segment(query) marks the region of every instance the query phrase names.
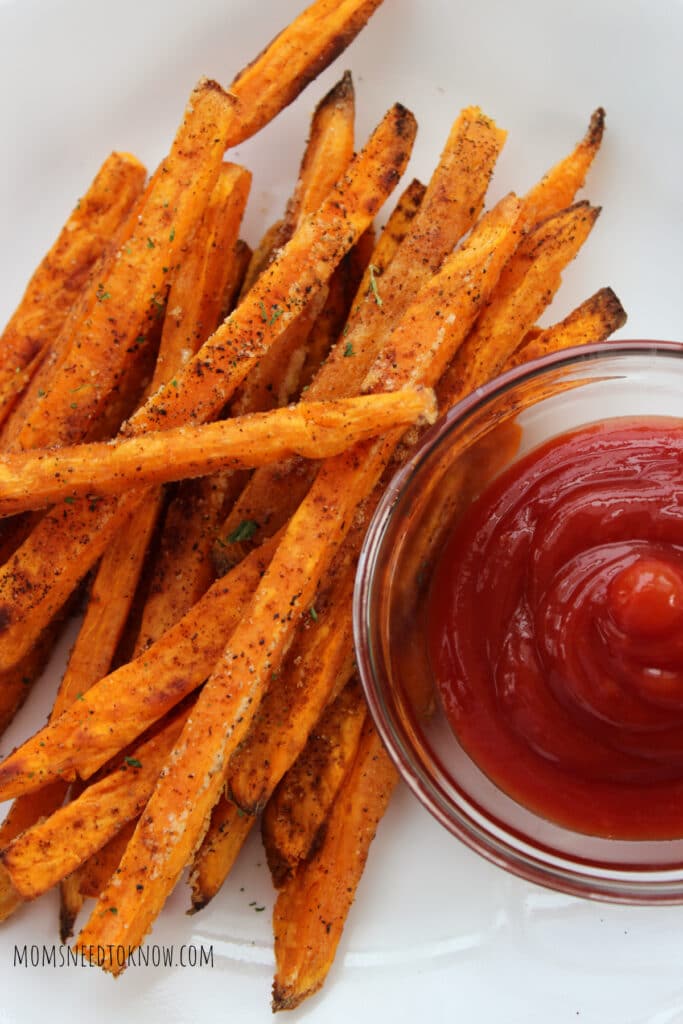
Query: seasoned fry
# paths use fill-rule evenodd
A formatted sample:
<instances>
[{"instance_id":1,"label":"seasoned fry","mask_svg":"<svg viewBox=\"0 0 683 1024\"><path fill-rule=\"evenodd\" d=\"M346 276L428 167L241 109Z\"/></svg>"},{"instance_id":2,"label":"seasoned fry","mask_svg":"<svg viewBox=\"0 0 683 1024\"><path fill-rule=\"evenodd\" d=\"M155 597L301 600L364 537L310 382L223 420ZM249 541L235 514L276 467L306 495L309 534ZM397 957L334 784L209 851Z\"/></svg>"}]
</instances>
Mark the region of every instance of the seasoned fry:
<instances>
[{"instance_id":1,"label":"seasoned fry","mask_svg":"<svg viewBox=\"0 0 683 1024\"><path fill-rule=\"evenodd\" d=\"M76 882L80 896L97 898L111 877L117 869L126 846L132 835L136 826L137 819L133 819L121 828L119 832L101 849L89 857L77 870L72 877Z\"/></svg>"},{"instance_id":2,"label":"seasoned fry","mask_svg":"<svg viewBox=\"0 0 683 1024\"><path fill-rule=\"evenodd\" d=\"M276 233L266 232L272 249L266 254L267 241L259 247L262 269L292 236L305 218L317 210L337 181L342 178L353 156L355 105L351 76L348 72L319 103L312 118L310 135L304 154L295 191L289 201L285 215ZM232 414L237 415L266 410L290 401L297 393L299 376L305 357L307 339L326 301L327 295L324 288L317 297L287 329L249 374L232 404Z\"/></svg>"},{"instance_id":3,"label":"seasoned fry","mask_svg":"<svg viewBox=\"0 0 683 1024\"><path fill-rule=\"evenodd\" d=\"M39 357L57 337L69 311L85 284L89 273L104 251L109 240L119 227L142 192L146 174L144 166L132 155L125 153L113 153L105 160L89 188L69 217L54 244L35 271L19 304L2 334L0 342L2 361L0 368L0 425L12 408L12 401L39 365ZM28 374L25 378L21 372L28 369Z\"/></svg>"},{"instance_id":4,"label":"seasoned fry","mask_svg":"<svg viewBox=\"0 0 683 1024\"><path fill-rule=\"evenodd\" d=\"M175 376L196 352L217 327L230 277L235 248L251 185L251 174L239 165L224 163L208 202L204 216L186 257L182 258L172 283L153 380L150 389L152 393Z\"/></svg>"},{"instance_id":5,"label":"seasoned fry","mask_svg":"<svg viewBox=\"0 0 683 1024\"><path fill-rule=\"evenodd\" d=\"M228 789L234 801L224 794L214 808L209 826L195 857L192 877L192 903L196 910L205 906L219 889L233 865L241 843L249 833L244 819L235 820L236 808L252 823L257 812L264 807L279 781L303 749L308 735L327 705L343 688L353 673L355 663L353 647L351 608L356 559L363 538L367 509L363 517L357 519L326 580L326 587L316 599L315 607L302 622L282 668L272 679L248 735L230 760ZM234 822L226 836L226 822Z\"/></svg>"},{"instance_id":6,"label":"seasoned fry","mask_svg":"<svg viewBox=\"0 0 683 1024\"><path fill-rule=\"evenodd\" d=\"M253 816L247 815L227 797L222 797L214 808L211 819L211 824L204 841L194 857L189 881L191 886L191 913L196 912L204 908L217 893L235 861L256 820Z\"/></svg>"},{"instance_id":7,"label":"seasoned fry","mask_svg":"<svg viewBox=\"0 0 683 1024\"><path fill-rule=\"evenodd\" d=\"M181 619L204 594L215 578L210 551L225 502L231 495L231 488L235 475L217 474L182 484L167 509L157 551L150 570L151 578L140 614L139 624L133 647L133 657L137 657Z\"/></svg>"},{"instance_id":8,"label":"seasoned fry","mask_svg":"<svg viewBox=\"0 0 683 1024\"><path fill-rule=\"evenodd\" d=\"M67 447L51 451L18 453L0 457L0 514L11 514L79 497L123 493L131 487L205 475L219 469L248 469L297 455L313 459L335 455L357 442L424 417L432 421L436 417L432 393L428 390L406 390L393 394L381 394L324 402L310 402L195 427L182 427L104 443Z\"/></svg>"},{"instance_id":9,"label":"seasoned fry","mask_svg":"<svg viewBox=\"0 0 683 1024\"><path fill-rule=\"evenodd\" d=\"M55 699L52 716L57 716L96 682L109 672L114 652L121 636L139 578L139 569L149 538L139 515L132 515L108 548L107 555L94 579L84 619Z\"/></svg>"},{"instance_id":10,"label":"seasoned fry","mask_svg":"<svg viewBox=\"0 0 683 1024\"><path fill-rule=\"evenodd\" d=\"M234 79L229 88L236 101L236 118L227 142L227 146L235 146L256 132L271 120L287 105L350 44L382 0L316 0L284 29L263 52Z\"/></svg>"},{"instance_id":11,"label":"seasoned fry","mask_svg":"<svg viewBox=\"0 0 683 1024\"><path fill-rule=\"evenodd\" d=\"M454 123L439 162L404 240L382 275L373 260L361 286L362 302L355 303L345 336L339 340L320 374L312 383L308 395L311 400L354 394L358 391L369 368L388 336L430 275L436 272L456 244L474 224L481 210L488 183L506 135L476 107L463 110Z\"/></svg>"},{"instance_id":12,"label":"seasoned fry","mask_svg":"<svg viewBox=\"0 0 683 1024\"><path fill-rule=\"evenodd\" d=\"M258 717L244 742L230 761L229 793L240 808L253 816L263 809L280 780L302 751L308 736L328 704L350 679L354 666L353 634L351 612L356 560L363 539L365 516L354 525L328 575L326 588L315 600L316 620L309 614L302 624L280 673L270 684L261 704Z\"/></svg>"},{"instance_id":13,"label":"seasoned fry","mask_svg":"<svg viewBox=\"0 0 683 1024\"><path fill-rule=\"evenodd\" d=\"M309 737L305 748L283 778L266 806L262 824L263 842L274 883L278 887L312 854L324 835L327 817L338 791L356 756L367 709L359 684L355 681L348 685L329 707Z\"/></svg>"},{"instance_id":14,"label":"seasoned fry","mask_svg":"<svg viewBox=\"0 0 683 1024\"><path fill-rule=\"evenodd\" d=\"M605 111L599 107L592 115L588 129L583 139L570 154L555 165L525 196L522 216L524 228L530 229L542 221L564 209L574 202L576 194L583 185L588 171L600 147L604 131L605 119Z\"/></svg>"},{"instance_id":15,"label":"seasoned fry","mask_svg":"<svg viewBox=\"0 0 683 1024\"><path fill-rule=\"evenodd\" d=\"M45 628L38 640L17 665L0 673L0 733L2 733L12 721L15 715L26 699L33 685L45 668L51 655L55 642L64 624L66 618L65 614L57 617Z\"/></svg>"},{"instance_id":16,"label":"seasoned fry","mask_svg":"<svg viewBox=\"0 0 683 1024\"><path fill-rule=\"evenodd\" d=\"M234 308L238 303L240 294L252 256L251 248L244 239L239 239L236 244L231 262L227 283L225 288L220 319L224 319Z\"/></svg>"},{"instance_id":17,"label":"seasoned fry","mask_svg":"<svg viewBox=\"0 0 683 1024\"><path fill-rule=\"evenodd\" d=\"M137 747L124 759L119 767L85 788L78 797L20 835L0 855L13 886L23 899L34 899L72 872L88 857L103 846L126 822L140 814L145 805L158 775L173 747L189 714L188 708L174 716L148 740Z\"/></svg>"},{"instance_id":18,"label":"seasoned fry","mask_svg":"<svg viewBox=\"0 0 683 1024\"><path fill-rule=\"evenodd\" d=\"M363 150L353 161L343 182L335 188L315 216L306 220L245 300L204 345L177 378L178 387L168 386L151 398L128 422L127 433L132 434L178 425L189 420L202 422L216 415L239 382L315 290L326 283L336 264L368 225L372 217L396 183L407 161L416 128L413 116L398 104L386 115ZM0 668L15 664L109 542L127 509L140 505L145 492L134 491L116 501L100 501L96 507L83 502L48 513L0 573ZM283 315L265 324L262 307L284 309ZM59 560L60 575L54 575L55 560Z\"/></svg>"},{"instance_id":19,"label":"seasoned fry","mask_svg":"<svg viewBox=\"0 0 683 1024\"><path fill-rule=\"evenodd\" d=\"M618 298L611 288L602 288L574 310L561 322L546 329L537 332L531 336L529 332L520 346L508 360L504 369L510 369L523 363L569 347L604 341L616 330L626 323L626 314Z\"/></svg>"},{"instance_id":20,"label":"seasoned fry","mask_svg":"<svg viewBox=\"0 0 683 1024\"><path fill-rule=\"evenodd\" d=\"M372 258L375 237L372 229L368 229L360 238L358 242L342 261L331 278L326 303L314 324L306 342L303 364L298 374L298 386L301 393L310 386L312 380L319 370L342 331L351 309L353 298L357 293ZM279 395L280 404L285 404L285 395Z\"/></svg>"},{"instance_id":21,"label":"seasoned fry","mask_svg":"<svg viewBox=\"0 0 683 1024\"><path fill-rule=\"evenodd\" d=\"M369 848L398 778L396 770L390 761L372 724L367 720L356 759L335 800L321 844L315 854L285 883L278 896L274 912L276 971L273 989L273 1010L292 1009L321 987L330 967L367 858Z\"/></svg>"},{"instance_id":22,"label":"seasoned fry","mask_svg":"<svg viewBox=\"0 0 683 1024\"><path fill-rule=\"evenodd\" d=\"M279 220L267 229L256 248L251 255L241 286L239 294L238 304L243 301L257 280L268 265L275 248L277 239L283 222Z\"/></svg>"},{"instance_id":23,"label":"seasoned fry","mask_svg":"<svg viewBox=\"0 0 683 1024\"><path fill-rule=\"evenodd\" d=\"M84 898L80 891L78 871L63 880L60 885L60 906L59 919L60 941L65 945L72 936L76 921L84 902Z\"/></svg>"},{"instance_id":24,"label":"seasoned fry","mask_svg":"<svg viewBox=\"0 0 683 1024\"><path fill-rule=\"evenodd\" d=\"M36 790L57 779L72 780L77 772L86 779L172 708L207 677L225 645L225 637L243 613L276 546L277 536L262 545L229 574L218 581L178 624L141 656L102 679L4 761L8 786L2 790L2 799Z\"/></svg>"},{"instance_id":25,"label":"seasoned fry","mask_svg":"<svg viewBox=\"0 0 683 1024\"><path fill-rule=\"evenodd\" d=\"M437 392L440 408L447 408L495 375L503 366L551 300L561 281L561 272L574 257L592 229L600 211L584 201L546 220L525 238L501 278L490 304L483 312L474 329L439 382Z\"/></svg>"}]
</instances>

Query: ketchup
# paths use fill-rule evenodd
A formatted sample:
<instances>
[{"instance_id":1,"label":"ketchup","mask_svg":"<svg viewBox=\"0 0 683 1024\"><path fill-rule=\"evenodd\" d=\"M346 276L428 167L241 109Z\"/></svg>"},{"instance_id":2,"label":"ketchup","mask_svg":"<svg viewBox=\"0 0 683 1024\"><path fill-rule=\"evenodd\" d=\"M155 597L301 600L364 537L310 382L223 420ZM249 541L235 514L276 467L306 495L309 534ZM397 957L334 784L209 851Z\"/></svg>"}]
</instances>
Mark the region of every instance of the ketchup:
<instances>
[{"instance_id":1,"label":"ketchup","mask_svg":"<svg viewBox=\"0 0 683 1024\"><path fill-rule=\"evenodd\" d=\"M683 838L683 422L663 419L618 419L598 424L556 438L522 458L494 481L459 521L437 564L429 601L429 652L436 681L450 725L470 757L506 793L541 816L586 834L627 839Z\"/></svg>"}]
</instances>

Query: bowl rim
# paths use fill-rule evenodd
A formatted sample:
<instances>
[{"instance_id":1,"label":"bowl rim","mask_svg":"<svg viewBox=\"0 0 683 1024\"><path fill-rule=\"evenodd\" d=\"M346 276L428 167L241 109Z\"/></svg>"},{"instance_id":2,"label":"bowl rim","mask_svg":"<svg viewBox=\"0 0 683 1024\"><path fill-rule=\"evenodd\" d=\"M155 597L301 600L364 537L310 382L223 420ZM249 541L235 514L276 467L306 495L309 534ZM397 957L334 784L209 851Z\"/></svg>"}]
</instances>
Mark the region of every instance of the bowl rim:
<instances>
[{"instance_id":1,"label":"bowl rim","mask_svg":"<svg viewBox=\"0 0 683 1024\"><path fill-rule=\"evenodd\" d=\"M384 540L401 496L420 467L461 421L478 410L481 406L518 385L558 368L576 365L606 357L657 356L683 358L683 342L627 339L568 348L525 363L496 377L450 408L425 434L390 481L372 517L360 552L353 597L353 633L359 676L372 718L386 749L404 781L420 802L446 829L490 862L524 879L572 895L612 902L635 904L683 903L683 865L650 868L631 864L622 868L602 863L597 859L576 857L554 850L498 821L459 789L460 806L456 806L437 779L410 757L410 746L401 742L385 709L381 682L376 678L369 637L370 609L374 572Z\"/></svg>"}]
</instances>

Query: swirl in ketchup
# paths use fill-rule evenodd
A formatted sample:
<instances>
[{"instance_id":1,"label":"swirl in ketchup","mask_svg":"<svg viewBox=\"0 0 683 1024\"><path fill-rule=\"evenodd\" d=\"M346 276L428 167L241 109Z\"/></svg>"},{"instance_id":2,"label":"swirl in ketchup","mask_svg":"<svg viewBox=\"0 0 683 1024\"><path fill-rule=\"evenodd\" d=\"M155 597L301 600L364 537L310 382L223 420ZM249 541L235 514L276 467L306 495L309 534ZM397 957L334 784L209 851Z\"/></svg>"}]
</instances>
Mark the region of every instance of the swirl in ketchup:
<instances>
[{"instance_id":1,"label":"swirl in ketchup","mask_svg":"<svg viewBox=\"0 0 683 1024\"><path fill-rule=\"evenodd\" d=\"M522 458L494 481L468 510L446 546L436 570L430 598L429 654L448 718L466 752L496 784L523 805L564 826L593 835L630 839L683 838L683 422L663 419L609 420L556 438Z\"/></svg>"}]
</instances>

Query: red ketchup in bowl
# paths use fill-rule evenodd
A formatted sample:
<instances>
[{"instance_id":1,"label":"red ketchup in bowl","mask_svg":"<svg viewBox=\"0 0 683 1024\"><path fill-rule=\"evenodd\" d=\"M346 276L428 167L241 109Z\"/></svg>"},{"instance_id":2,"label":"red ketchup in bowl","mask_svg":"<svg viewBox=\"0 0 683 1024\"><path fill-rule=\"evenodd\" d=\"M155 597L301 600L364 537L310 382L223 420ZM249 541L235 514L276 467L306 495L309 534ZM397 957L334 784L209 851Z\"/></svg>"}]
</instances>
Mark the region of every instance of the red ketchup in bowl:
<instances>
[{"instance_id":1,"label":"red ketchup in bowl","mask_svg":"<svg viewBox=\"0 0 683 1024\"><path fill-rule=\"evenodd\" d=\"M429 653L444 709L462 747L487 776L516 801L552 821L582 833L625 839L683 838L683 422L664 419L609 420L556 438L526 455L498 477L464 514L440 556L429 599Z\"/></svg>"}]
</instances>

